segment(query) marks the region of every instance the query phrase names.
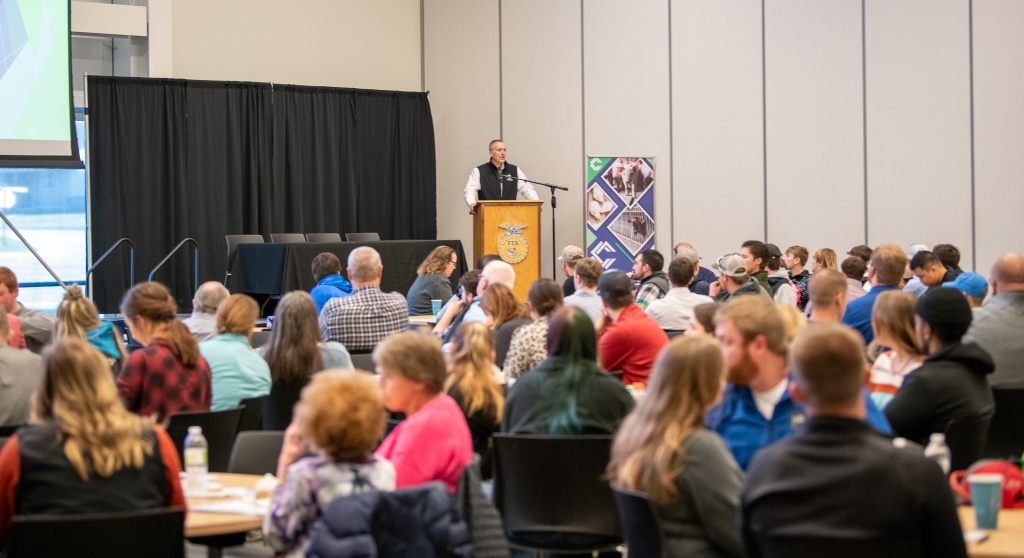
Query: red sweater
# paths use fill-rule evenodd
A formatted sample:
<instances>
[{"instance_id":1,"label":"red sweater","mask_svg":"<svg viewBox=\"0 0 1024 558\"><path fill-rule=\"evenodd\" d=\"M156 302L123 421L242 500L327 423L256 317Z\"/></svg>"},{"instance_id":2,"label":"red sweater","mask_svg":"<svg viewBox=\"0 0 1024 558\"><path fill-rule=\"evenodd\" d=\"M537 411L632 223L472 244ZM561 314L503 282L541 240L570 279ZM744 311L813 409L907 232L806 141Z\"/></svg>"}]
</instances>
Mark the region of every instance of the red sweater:
<instances>
[{"instance_id":1,"label":"red sweater","mask_svg":"<svg viewBox=\"0 0 1024 558\"><path fill-rule=\"evenodd\" d=\"M18 435L11 436L0 451L0 548L5 548L7 541L7 537L12 518L19 513L20 504L17 500L18 486L21 476L21 460ZM186 508L186 502L181 489L179 475L181 467L177 451L169 435L158 426L155 430L159 446L159 451L167 482L163 495L164 507L179 507ZM89 513L89 510L82 510L81 513ZM70 462L66 466L71 467Z\"/></svg>"},{"instance_id":2,"label":"red sweater","mask_svg":"<svg viewBox=\"0 0 1024 558\"><path fill-rule=\"evenodd\" d=\"M668 344L669 340L664 330L635 303L631 303L620 315L616 321L608 325L598 344L599 359L602 367L609 372L623 371L623 383L627 386L639 381L645 385L656 358L664 346Z\"/></svg>"}]
</instances>

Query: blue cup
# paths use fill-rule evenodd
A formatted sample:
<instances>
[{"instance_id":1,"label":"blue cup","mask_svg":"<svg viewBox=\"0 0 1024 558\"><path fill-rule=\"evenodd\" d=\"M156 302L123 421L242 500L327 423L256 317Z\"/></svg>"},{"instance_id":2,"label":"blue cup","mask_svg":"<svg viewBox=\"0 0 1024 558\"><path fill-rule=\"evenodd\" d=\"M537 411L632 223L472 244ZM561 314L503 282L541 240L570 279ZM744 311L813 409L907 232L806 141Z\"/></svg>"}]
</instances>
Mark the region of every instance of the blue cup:
<instances>
[{"instance_id":1,"label":"blue cup","mask_svg":"<svg viewBox=\"0 0 1024 558\"><path fill-rule=\"evenodd\" d=\"M436 319L442 308L443 300L431 300L432 313Z\"/></svg>"},{"instance_id":2,"label":"blue cup","mask_svg":"<svg viewBox=\"0 0 1024 558\"><path fill-rule=\"evenodd\" d=\"M979 473L967 476L971 492L971 501L975 511L978 529L993 530L997 529L997 522L1002 498L1003 474Z\"/></svg>"}]
</instances>

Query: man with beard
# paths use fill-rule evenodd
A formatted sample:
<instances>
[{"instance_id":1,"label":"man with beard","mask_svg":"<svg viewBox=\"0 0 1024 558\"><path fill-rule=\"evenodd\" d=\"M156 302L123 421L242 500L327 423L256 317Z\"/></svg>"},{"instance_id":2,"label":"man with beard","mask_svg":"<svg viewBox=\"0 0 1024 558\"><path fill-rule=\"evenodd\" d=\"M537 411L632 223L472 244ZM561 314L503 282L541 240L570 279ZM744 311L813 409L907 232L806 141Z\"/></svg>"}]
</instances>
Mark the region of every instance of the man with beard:
<instances>
[{"instance_id":1,"label":"man with beard","mask_svg":"<svg viewBox=\"0 0 1024 558\"><path fill-rule=\"evenodd\" d=\"M705 416L708 428L717 432L729 447L740 466L745 470L756 451L791 434L807 420L803 405L794 401L788 392L789 376L785 327L782 318L773 301L765 297L746 296L732 299L717 312L715 322L715 336L719 340L727 367L727 385L721 401ZM890 434L891 430L884 416L871 401L869 397L865 396L867 421L884 434Z\"/></svg>"}]
</instances>

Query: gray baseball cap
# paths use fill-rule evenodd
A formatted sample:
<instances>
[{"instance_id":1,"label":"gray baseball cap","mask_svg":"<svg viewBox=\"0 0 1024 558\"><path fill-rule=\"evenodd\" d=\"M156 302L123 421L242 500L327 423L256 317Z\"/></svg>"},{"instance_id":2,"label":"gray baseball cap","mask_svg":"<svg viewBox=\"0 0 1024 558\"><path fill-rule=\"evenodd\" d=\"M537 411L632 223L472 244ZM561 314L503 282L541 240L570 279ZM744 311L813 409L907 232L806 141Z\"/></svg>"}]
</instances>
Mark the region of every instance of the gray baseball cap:
<instances>
[{"instance_id":1,"label":"gray baseball cap","mask_svg":"<svg viewBox=\"0 0 1024 558\"><path fill-rule=\"evenodd\" d=\"M723 256L713 265L714 269L725 275L736 278L749 276L745 261L740 254L732 253Z\"/></svg>"},{"instance_id":2,"label":"gray baseball cap","mask_svg":"<svg viewBox=\"0 0 1024 558\"><path fill-rule=\"evenodd\" d=\"M676 258L684 258L690 262L694 264L698 263L700 258L696 250L692 248L685 248L676 253Z\"/></svg>"}]
</instances>

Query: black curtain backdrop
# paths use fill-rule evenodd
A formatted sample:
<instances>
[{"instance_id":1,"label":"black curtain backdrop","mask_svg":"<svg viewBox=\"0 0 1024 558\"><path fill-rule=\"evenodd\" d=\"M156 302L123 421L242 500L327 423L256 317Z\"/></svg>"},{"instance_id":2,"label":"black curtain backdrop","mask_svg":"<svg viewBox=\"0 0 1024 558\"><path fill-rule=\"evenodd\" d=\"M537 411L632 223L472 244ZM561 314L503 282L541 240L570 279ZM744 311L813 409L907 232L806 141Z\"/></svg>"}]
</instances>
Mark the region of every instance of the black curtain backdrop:
<instances>
[{"instance_id":1,"label":"black curtain backdrop","mask_svg":"<svg viewBox=\"0 0 1024 558\"><path fill-rule=\"evenodd\" d=\"M136 282L145 280L149 272L182 238L193 237L199 244L199 281L222 280L227 266L225 235L324 232L378 232L382 239L434 239L436 235L436 190L433 126L427 94L245 83L90 76L88 86L93 251L95 258L121 237L131 238L136 248ZM101 312L114 312L127 287L127 258L112 256L94 273L94 299ZM191 252L185 247L153 277L169 286L183 312L191 308Z\"/></svg>"}]
</instances>

